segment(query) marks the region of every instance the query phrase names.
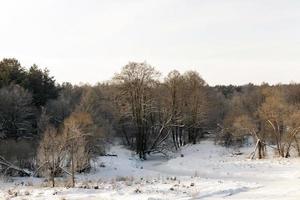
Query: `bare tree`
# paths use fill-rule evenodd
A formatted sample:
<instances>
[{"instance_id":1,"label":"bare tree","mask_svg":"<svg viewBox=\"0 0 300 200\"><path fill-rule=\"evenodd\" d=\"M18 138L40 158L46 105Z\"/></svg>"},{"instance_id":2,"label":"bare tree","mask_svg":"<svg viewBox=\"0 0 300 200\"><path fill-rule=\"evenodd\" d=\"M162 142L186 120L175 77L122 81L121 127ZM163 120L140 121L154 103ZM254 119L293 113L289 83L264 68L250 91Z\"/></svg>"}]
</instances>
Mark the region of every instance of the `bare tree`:
<instances>
[{"instance_id":1,"label":"bare tree","mask_svg":"<svg viewBox=\"0 0 300 200\"><path fill-rule=\"evenodd\" d=\"M177 71L175 70L170 72L165 80L164 84L166 88L165 94L167 94L162 97L165 97L163 106L164 106L166 110L162 113L166 112L167 114L167 119L162 121L166 122L162 124L165 126L168 124L171 130L173 143L176 150L181 147L184 143L184 139L183 130L184 127L183 116L184 99L187 97L184 97L184 77Z\"/></svg>"},{"instance_id":2,"label":"bare tree","mask_svg":"<svg viewBox=\"0 0 300 200\"><path fill-rule=\"evenodd\" d=\"M208 109L207 92L205 89L206 84L204 80L200 76L197 72L193 71L189 71L184 74L184 101L184 121L188 134L188 142L195 144L198 138L203 130L203 125L207 118Z\"/></svg>"},{"instance_id":3,"label":"bare tree","mask_svg":"<svg viewBox=\"0 0 300 200\"><path fill-rule=\"evenodd\" d=\"M261 159L265 157L265 150L266 144L264 140L262 139L257 125L259 124L256 122L248 116L246 115L240 115L235 118L232 125L232 130L231 130L235 137L239 137L242 138L249 135L252 136L253 140L256 143L255 148L250 157L253 159L256 154L257 149L258 151L258 158Z\"/></svg>"},{"instance_id":4,"label":"bare tree","mask_svg":"<svg viewBox=\"0 0 300 200\"><path fill-rule=\"evenodd\" d=\"M91 151L90 147L92 135L91 131L93 124L93 122L91 117L88 113L81 112L77 113L72 113L70 117L67 118L64 122L64 129L62 137L62 140L64 144L64 148L65 154L66 159L70 165L71 175L71 179L72 187L76 186L75 185L75 172L82 172L90 168Z\"/></svg>"},{"instance_id":5,"label":"bare tree","mask_svg":"<svg viewBox=\"0 0 300 200\"><path fill-rule=\"evenodd\" d=\"M64 145L62 139L61 134L58 133L57 129L51 126L48 126L45 131L39 147L37 156L38 168L36 171L36 174L40 174L44 176L49 177L52 183L52 187L55 187L55 177L61 174L61 172L62 166Z\"/></svg>"},{"instance_id":6,"label":"bare tree","mask_svg":"<svg viewBox=\"0 0 300 200\"><path fill-rule=\"evenodd\" d=\"M153 98L151 95L151 90L155 87L159 73L151 66L146 63L136 63L132 62L123 67L121 73L115 75L114 79L115 83L119 85L119 100L124 103L123 110L124 115L127 115L132 118L136 129L136 135L135 140L136 148L136 152L141 159L145 159L149 134L149 118L151 114L152 108Z\"/></svg>"},{"instance_id":7,"label":"bare tree","mask_svg":"<svg viewBox=\"0 0 300 200\"><path fill-rule=\"evenodd\" d=\"M264 103L260 106L259 111L260 116L265 122L267 124L271 134L272 138L274 138L277 149L279 155L283 157L290 157L290 151L293 141L298 145L297 138L300 128L299 123L300 117L298 109L295 105L288 104L287 100L284 95L282 87L278 86L277 87L267 88L264 91L265 99Z\"/></svg>"}]
</instances>

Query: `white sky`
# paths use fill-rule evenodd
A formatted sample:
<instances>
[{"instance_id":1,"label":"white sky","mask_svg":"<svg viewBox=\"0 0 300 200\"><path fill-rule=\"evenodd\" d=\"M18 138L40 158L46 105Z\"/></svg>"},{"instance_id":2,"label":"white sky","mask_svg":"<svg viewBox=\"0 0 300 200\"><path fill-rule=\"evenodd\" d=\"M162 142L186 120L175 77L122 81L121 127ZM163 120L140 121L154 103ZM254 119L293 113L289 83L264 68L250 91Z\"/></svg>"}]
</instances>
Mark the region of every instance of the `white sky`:
<instances>
[{"instance_id":1,"label":"white sky","mask_svg":"<svg viewBox=\"0 0 300 200\"><path fill-rule=\"evenodd\" d=\"M186 70L197 70L209 84L244 84L249 82L260 83L264 81L272 83L287 83L300 80L300 0L146 0L0 0L0 60L4 57L15 57L24 65L28 67L35 63L42 67L47 67L59 82L68 81L73 83L86 82L93 83L110 79L123 66L130 61L145 61L154 66L165 75L172 69L177 69L182 72Z\"/></svg>"}]
</instances>

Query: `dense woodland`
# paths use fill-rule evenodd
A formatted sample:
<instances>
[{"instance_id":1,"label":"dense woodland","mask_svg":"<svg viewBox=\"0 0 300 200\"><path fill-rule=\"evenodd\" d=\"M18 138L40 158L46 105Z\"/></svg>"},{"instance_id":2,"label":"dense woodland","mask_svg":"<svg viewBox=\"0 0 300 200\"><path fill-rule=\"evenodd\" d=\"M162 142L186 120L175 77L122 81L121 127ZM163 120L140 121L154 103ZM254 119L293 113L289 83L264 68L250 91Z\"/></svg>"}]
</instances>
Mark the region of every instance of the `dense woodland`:
<instances>
[{"instance_id":1,"label":"dense woodland","mask_svg":"<svg viewBox=\"0 0 300 200\"><path fill-rule=\"evenodd\" d=\"M127 147L135 151L140 159L146 160L148 155L158 153L167 155L171 152L175 152L185 145L198 143L204 138L209 137L214 139L216 144L236 147L248 144L250 140L255 145L251 157L264 158L267 154L267 147L274 150L280 157L300 156L300 139L298 134L300 130L300 85L292 83L287 85L250 84L241 86L209 86L197 71L188 71L182 74L175 70L170 72L166 77L162 77L159 71L147 63L130 62L115 74L114 78L108 82L95 85L73 85L69 83L58 84L48 71L35 65L27 69L15 59L3 59L0 63L0 173L10 175L30 175L48 177L55 186L54 177L60 176L64 173L72 176L74 186L74 174L90 170L90 160L99 155L105 156L105 149L109 144L117 139L121 140Z\"/></svg>"}]
</instances>

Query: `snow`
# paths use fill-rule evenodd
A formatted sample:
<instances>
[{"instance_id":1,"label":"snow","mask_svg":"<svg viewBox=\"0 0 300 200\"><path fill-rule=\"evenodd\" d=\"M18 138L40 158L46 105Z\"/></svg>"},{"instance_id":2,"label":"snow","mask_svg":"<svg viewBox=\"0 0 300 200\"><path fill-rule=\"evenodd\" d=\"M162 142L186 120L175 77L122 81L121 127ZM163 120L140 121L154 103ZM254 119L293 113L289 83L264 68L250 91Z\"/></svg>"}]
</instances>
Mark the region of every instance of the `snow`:
<instances>
[{"instance_id":1,"label":"snow","mask_svg":"<svg viewBox=\"0 0 300 200\"><path fill-rule=\"evenodd\" d=\"M13 182L5 181L0 182L0 199L10 199L14 200L29 199L40 200L44 199L57 200L69 199L114 200L151 200L176 199L180 200L203 199L212 200L227 199L250 200L250 199L261 200L269 199L276 200L300 200L300 160L297 158L291 158L287 159L274 157L269 149L269 158L261 160L251 160L247 158L253 147L246 147L239 150L242 154L237 154L238 150L214 145L212 141L204 141L199 144L187 146L169 159L159 155L150 156L147 161L141 161L135 157L133 153L121 146L115 146L111 147L110 154L117 154L119 157L100 157L92 163L93 169L89 174L81 175L77 176L77 188L58 187L54 188L44 187L43 179L33 178L16 178ZM56 180L61 184L63 185L63 180Z\"/></svg>"}]
</instances>

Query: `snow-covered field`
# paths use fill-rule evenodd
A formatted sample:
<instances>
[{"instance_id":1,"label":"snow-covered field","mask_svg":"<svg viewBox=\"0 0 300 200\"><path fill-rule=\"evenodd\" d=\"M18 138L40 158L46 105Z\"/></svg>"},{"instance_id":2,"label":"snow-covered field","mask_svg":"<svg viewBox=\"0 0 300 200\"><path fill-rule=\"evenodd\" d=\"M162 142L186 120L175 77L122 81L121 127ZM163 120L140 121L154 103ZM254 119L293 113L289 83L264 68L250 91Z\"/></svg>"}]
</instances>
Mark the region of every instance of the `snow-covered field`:
<instances>
[{"instance_id":1,"label":"snow-covered field","mask_svg":"<svg viewBox=\"0 0 300 200\"><path fill-rule=\"evenodd\" d=\"M168 159L158 156L149 157L149 160L142 162L135 158L131 151L126 150L120 146L113 146L110 153L117 154L119 157L101 157L94 163L92 172L86 175L81 175L77 176L77 188L69 188L62 187L52 188L44 187L43 179L30 178L24 179L17 179L12 182L8 181L0 181L0 199L48 199L62 200L77 199L100 200L146 200L179 199L183 200L196 199L236 199L241 200L250 199L261 200L265 199L276 200L300 200L300 159L294 158L284 159L271 156L267 159L259 160L249 160L248 156L253 148L246 148L240 149L241 155L237 154L236 150L216 146L210 141L205 141L196 145L185 147L176 155L172 159Z\"/></svg>"}]
</instances>

